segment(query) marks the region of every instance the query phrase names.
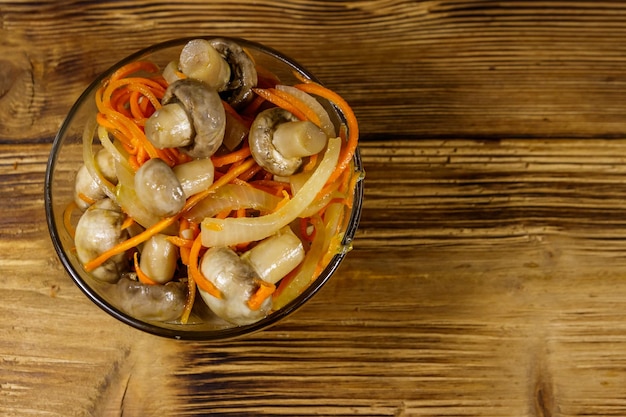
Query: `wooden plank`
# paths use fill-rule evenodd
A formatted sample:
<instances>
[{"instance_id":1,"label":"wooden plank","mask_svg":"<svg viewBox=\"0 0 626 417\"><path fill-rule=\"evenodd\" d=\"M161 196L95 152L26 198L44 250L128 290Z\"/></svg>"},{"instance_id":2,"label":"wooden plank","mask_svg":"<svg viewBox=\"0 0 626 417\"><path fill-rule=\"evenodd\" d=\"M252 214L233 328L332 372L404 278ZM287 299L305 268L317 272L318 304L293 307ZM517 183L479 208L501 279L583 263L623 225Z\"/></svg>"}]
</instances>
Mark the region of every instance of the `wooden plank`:
<instances>
[{"instance_id":1,"label":"wooden plank","mask_svg":"<svg viewBox=\"0 0 626 417\"><path fill-rule=\"evenodd\" d=\"M41 416L346 415L610 416L626 414L626 304L625 137L624 113L626 5L620 2L539 1L535 2L450 1L218 2L75 1L0 2L0 292L0 415ZM363 128L361 150L367 174L362 220L353 249L335 277L305 307L272 328L244 339L216 344L163 339L128 328L91 304L62 269L49 239L43 208L43 178L51 140L74 100L96 75L117 60L146 45L176 37L215 33L258 40L295 57L351 102Z\"/></svg>"},{"instance_id":2,"label":"wooden plank","mask_svg":"<svg viewBox=\"0 0 626 417\"><path fill-rule=\"evenodd\" d=\"M8 3L3 6L2 50L0 110L9 116L0 125L0 141L44 140L53 134L76 97L97 74L126 55L148 45L176 37L214 34L244 37L259 41L293 56L319 76L324 82L344 95L355 108L366 137L456 137L548 136L553 137L621 137L625 132L621 119L626 110L621 91L626 76L622 46L626 37L623 3L615 2L538 2L522 7L515 3L478 2L472 0L453 2L339 2L320 5L304 1L286 6L280 3L237 2L168 4L151 2L69 2Z\"/></svg>"},{"instance_id":3,"label":"wooden plank","mask_svg":"<svg viewBox=\"0 0 626 417\"><path fill-rule=\"evenodd\" d=\"M619 212L621 141L516 140L495 143L460 139L446 143L436 141L364 142L363 159L368 171L363 223L352 251L336 277L305 307L272 329L242 340L220 344L167 341L122 326L89 303L72 283L56 259L42 223L43 212L16 200L3 200L5 209L15 210L17 219L34 219L20 224L3 216L0 250L4 255L0 270L0 288L10 302L0 303L2 312L0 352L3 381L0 409L8 415L55 413L59 415L117 415L122 408L125 415L193 415L199 411L248 415L539 415L567 409L569 415L624 413L622 393L625 332L626 261L623 252L624 225ZM49 145L5 145L0 157L1 176L7 189L34 196L41 191L41 172ZM485 200L485 189L504 198ZM613 188L614 196L605 200L601 191Z\"/></svg>"}]
</instances>

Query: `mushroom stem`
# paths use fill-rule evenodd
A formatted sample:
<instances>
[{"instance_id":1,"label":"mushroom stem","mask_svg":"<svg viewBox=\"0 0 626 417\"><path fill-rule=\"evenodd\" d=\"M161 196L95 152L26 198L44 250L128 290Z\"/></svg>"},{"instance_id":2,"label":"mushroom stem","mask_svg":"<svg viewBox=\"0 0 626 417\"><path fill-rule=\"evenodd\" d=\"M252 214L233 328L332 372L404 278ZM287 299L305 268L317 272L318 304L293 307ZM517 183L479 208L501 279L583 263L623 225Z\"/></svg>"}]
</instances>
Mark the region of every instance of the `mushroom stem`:
<instances>
[{"instance_id":1,"label":"mushroom stem","mask_svg":"<svg viewBox=\"0 0 626 417\"><path fill-rule=\"evenodd\" d=\"M241 258L251 264L262 280L271 284L275 284L302 262L305 254L303 244L287 225L277 234L265 239L253 248L241 255Z\"/></svg>"},{"instance_id":2,"label":"mushroom stem","mask_svg":"<svg viewBox=\"0 0 626 417\"><path fill-rule=\"evenodd\" d=\"M211 158L199 158L176 166L172 168L174 173L181 185L186 199L197 193L207 188L213 183L215 170Z\"/></svg>"},{"instance_id":3,"label":"mushroom stem","mask_svg":"<svg viewBox=\"0 0 626 417\"><path fill-rule=\"evenodd\" d=\"M286 158L303 157L313 155L322 151L326 145L327 141L327 137L323 131L313 123L309 121L294 121L280 124L276 129L273 136L272 141L277 150Z\"/></svg>"},{"instance_id":4,"label":"mushroom stem","mask_svg":"<svg viewBox=\"0 0 626 417\"><path fill-rule=\"evenodd\" d=\"M195 133L189 115L183 106L178 101L164 105L153 113L146 121L144 130L147 138L154 146L161 149L171 147L180 147L189 145L192 141L193 137Z\"/></svg>"},{"instance_id":5,"label":"mushroom stem","mask_svg":"<svg viewBox=\"0 0 626 417\"><path fill-rule=\"evenodd\" d=\"M231 77L231 72L230 65L214 47L207 40L201 39L195 39L187 43L181 52L179 59L179 65L183 73L189 77L202 81L216 90L221 91L227 87Z\"/></svg>"}]
</instances>

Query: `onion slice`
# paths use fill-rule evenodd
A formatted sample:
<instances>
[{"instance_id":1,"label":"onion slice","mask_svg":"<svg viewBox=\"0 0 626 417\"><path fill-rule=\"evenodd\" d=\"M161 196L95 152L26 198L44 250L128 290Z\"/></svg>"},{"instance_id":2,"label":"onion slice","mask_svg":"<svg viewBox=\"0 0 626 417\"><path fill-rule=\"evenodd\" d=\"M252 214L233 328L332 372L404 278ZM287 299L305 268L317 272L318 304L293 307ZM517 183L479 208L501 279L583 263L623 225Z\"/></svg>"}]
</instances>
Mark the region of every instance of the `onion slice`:
<instances>
[{"instance_id":1,"label":"onion slice","mask_svg":"<svg viewBox=\"0 0 626 417\"><path fill-rule=\"evenodd\" d=\"M88 122L83 133L82 141L83 147L83 161L90 175L103 192L110 198L115 201L115 186L108 181L97 166L93 146L93 141L97 126L96 118L92 118Z\"/></svg>"},{"instance_id":2,"label":"onion slice","mask_svg":"<svg viewBox=\"0 0 626 417\"><path fill-rule=\"evenodd\" d=\"M232 210L243 208L249 208L264 211L269 211L275 208L277 204L281 201L281 198L259 189L247 185L231 184L226 184L218 189L194 206L190 211L185 214L189 221L200 222L205 218L214 216L222 211L227 209Z\"/></svg>"},{"instance_id":3,"label":"onion slice","mask_svg":"<svg viewBox=\"0 0 626 417\"><path fill-rule=\"evenodd\" d=\"M293 198L277 210L269 214L257 217L250 217L218 219L206 217L202 222L201 237L203 246L207 247L224 246L230 246L245 242L258 241L274 234L297 218L313 201L323 187L334 170L337 163L341 147L341 138L330 138L327 149L322 160L315 171Z\"/></svg>"}]
</instances>

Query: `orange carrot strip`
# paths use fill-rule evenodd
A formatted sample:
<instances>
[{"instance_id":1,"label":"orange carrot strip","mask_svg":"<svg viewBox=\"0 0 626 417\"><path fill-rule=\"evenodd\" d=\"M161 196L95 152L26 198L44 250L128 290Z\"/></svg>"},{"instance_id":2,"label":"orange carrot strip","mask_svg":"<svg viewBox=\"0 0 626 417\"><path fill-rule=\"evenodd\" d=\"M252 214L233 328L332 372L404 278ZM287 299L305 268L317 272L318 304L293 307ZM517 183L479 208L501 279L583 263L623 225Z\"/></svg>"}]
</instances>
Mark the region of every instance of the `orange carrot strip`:
<instances>
[{"instance_id":1,"label":"orange carrot strip","mask_svg":"<svg viewBox=\"0 0 626 417\"><path fill-rule=\"evenodd\" d=\"M321 126L321 121L317 113L314 111L305 103L300 99L285 91L274 89L272 89L271 92L279 97L284 100L290 103L293 107L298 109L307 119L319 127Z\"/></svg>"},{"instance_id":2,"label":"orange carrot strip","mask_svg":"<svg viewBox=\"0 0 626 417\"><path fill-rule=\"evenodd\" d=\"M132 113L127 105L130 94L130 91L121 89L113 92L110 97L105 105L115 110L128 117L132 117Z\"/></svg>"},{"instance_id":3,"label":"orange carrot strip","mask_svg":"<svg viewBox=\"0 0 626 417\"><path fill-rule=\"evenodd\" d=\"M147 152L146 148L142 146L141 145L138 149L136 156L136 159L139 165L140 166L144 164L150 157Z\"/></svg>"},{"instance_id":4,"label":"orange carrot strip","mask_svg":"<svg viewBox=\"0 0 626 417\"><path fill-rule=\"evenodd\" d=\"M192 274L188 272L188 282L187 280L188 288L188 295L184 306L182 315L180 320L183 325L187 323L193 307L195 301L196 293L196 283Z\"/></svg>"},{"instance_id":5,"label":"orange carrot strip","mask_svg":"<svg viewBox=\"0 0 626 417\"><path fill-rule=\"evenodd\" d=\"M113 131L117 129L117 126L114 124L108 119L106 117L103 113L99 112L98 112L96 116L96 119L97 123L105 128L109 131Z\"/></svg>"},{"instance_id":6,"label":"orange carrot strip","mask_svg":"<svg viewBox=\"0 0 626 417\"><path fill-rule=\"evenodd\" d=\"M346 200L347 200L345 204L350 209L352 209L354 202L354 196L355 198L354 192L356 185L359 180L359 176L357 175L352 175L351 179L350 180L347 192L348 194Z\"/></svg>"},{"instance_id":7,"label":"orange carrot strip","mask_svg":"<svg viewBox=\"0 0 626 417\"><path fill-rule=\"evenodd\" d=\"M120 142L124 148L128 153L133 155L137 153L137 142L132 140L130 132L125 127L118 124L114 122L103 113L99 112L96 117L97 123L102 126Z\"/></svg>"},{"instance_id":8,"label":"orange carrot strip","mask_svg":"<svg viewBox=\"0 0 626 417\"><path fill-rule=\"evenodd\" d=\"M262 167L255 163L249 169L238 176L239 179L244 181L248 181L252 178L259 172L263 169Z\"/></svg>"},{"instance_id":9,"label":"orange carrot strip","mask_svg":"<svg viewBox=\"0 0 626 417\"><path fill-rule=\"evenodd\" d=\"M192 232L193 237L197 236L198 233L200 233L200 224L196 222L189 222L189 228Z\"/></svg>"},{"instance_id":10,"label":"orange carrot strip","mask_svg":"<svg viewBox=\"0 0 626 417\"><path fill-rule=\"evenodd\" d=\"M71 237L74 239L75 233L75 229L71 222L71 218L73 211L77 209L78 208L77 204L73 201L67 205L63 213L63 223L65 228Z\"/></svg>"},{"instance_id":11,"label":"orange carrot strip","mask_svg":"<svg viewBox=\"0 0 626 417\"><path fill-rule=\"evenodd\" d=\"M242 160L246 158L251 155L250 147L246 145L240 149L236 151L226 154L222 156L214 156L210 158L214 166L219 168L226 165L229 165Z\"/></svg>"},{"instance_id":12,"label":"orange carrot strip","mask_svg":"<svg viewBox=\"0 0 626 417\"><path fill-rule=\"evenodd\" d=\"M219 219L223 219L227 218L230 214L232 210L229 208L227 208L222 210L213 216L215 218Z\"/></svg>"},{"instance_id":13,"label":"orange carrot strip","mask_svg":"<svg viewBox=\"0 0 626 417\"><path fill-rule=\"evenodd\" d=\"M278 202L276 206L273 210L273 212L277 211L285 205L290 201L290 196L288 192L283 189L282 192L282 200Z\"/></svg>"},{"instance_id":14,"label":"orange carrot strip","mask_svg":"<svg viewBox=\"0 0 626 417\"><path fill-rule=\"evenodd\" d=\"M165 89L157 83L148 79L142 78L125 78L109 82L103 91L101 100L104 105L109 105L113 108L117 108L116 104L120 99L120 95L126 99L130 96L130 92L136 91L150 100L154 107L157 108L161 107L159 99L163 97Z\"/></svg>"},{"instance_id":15,"label":"orange carrot strip","mask_svg":"<svg viewBox=\"0 0 626 417\"><path fill-rule=\"evenodd\" d=\"M139 102L141 95L138 91L131 91L129 99L129 104L132 117L136 119L144 119L145 116Z\"/></svg>"},{"instance_id":16,"label":"orange carrot strip","mask_svg":"<svg viewBox=\"0 0 626 417\"><path fill-rule=\"evenodd\" d=\"M173 165L178 165L187 162L191 161L193 158L186 154L182 152L177 148L165 148L161 150L163 150L173 162Z\"/></svg>"},{"instance_id":17,"label":"orange carrot strip","mask_svg":"<svg viewBox=\"0 0 626 417\"><path fill-rule=\"evenodd\" d=\"M191 248L193 241L192 239L187 239L177 236L167 236L166 239L171 243L179 247L180 248Z\"/></svg>"},{"instance_id":18,"label":"orange carrot strip","mask_svg":"<svg viewBox=\"0 0 626 417\"><path fill-rule=\"evenodd\" d=\"M257 95L261 96L268 101L281 108L292 113L296 117L301 120L307 120L306 115L288 101L277 95L273 89L266 89L254 88L253 90Z\"/></svg>"},{"instance_id":19,"label":"orange carrot strip","mask_svg":"<svg viewBox=\"0 0 626 417\"><path fill-rule=\"evenodd\" d=\"M123 222L121 226L121 230L123 230L127 229L132 226L135 222L135 221L131 216L127 216Z\"/></svg>"},{"instance_id":20,"label":"orange carrot strip","mask_svg":"<svg viewBox=\"0 0 626 417\"><path fill-rule=\"evenodd\" d=\"M154 73L158 72L158 66L152 62L146 61L136 61L125 65L116 70L109 78L111 80L115 80L126 77L131 74L141 71L145 71L150 73Z\"/></svg>"},{"instance_id":21,"label":"orange carrot strip","mask_svg":"<svg viewBox=\"0 0 626 417\"><path fill-rule=\"evenodd\" d=\"M92 198L88 196L81 192L80 191L77 195L79 199L90 205L94 204L97 201Z\"/></svg>"},{"instance_id":22,"label":"orange carrot strip","mask_svg":"<svg viewBox=\"0 0 626 417\"><path fill-rule=\"evenodd\" d=\"M153 158L158 157L157 151L151 142L147 140L142 130L131 119L116 111L109 109L102 109L102 113L113 123L117 126L123 127L128 133L128 138L130 143L135 145L139 144L146 149L147 153Z\"/></svg>"},{"instance_id":23,"label":"orange carrot strip","mask_svg":"<svg viewBox=\"0 0 626 417\"><path fill-rule=\"evenodd\" d=\"M189 256L191 248L184 247L180 247L179 249L180 259L182 264L188 266L189 264Z\"/></svg>"},{"instance_id":24,"label":"orange carrot strip","mask_svg":"<svg viewBox=\"0 0 626 417\"><path fill-rule=\"evenodd\" d=\"M193 244L193 240L197 236L195 228L191 227L197 223L191 223L184 217L179 220L179 232L178 237ZM191 244L188 248L185 244L185 246L179 246L179 251L181 262L185 265L189 266L189 253L191 248Z\"/></svg>"},{"instance_id":25,"label":"orange carrot strip","mask_svg":"<svg viewBox=\"0 0 626 417\"><path fill-rule=\"evenodd\" d=\"M130 167L135 171L137 171L141 166L137 160L137 157L134 155L130 155L129 159L128 160Z\"/></svg>"},{"instance_id":26,"label":"orange carrot strip","mask_svg":"<svg viewBox=\"0 0 626 417\"><path fill-rule=\"evenodd\" d=\"M153 113L155 109L150 100L143 100L142 101L141 96L138 101L139 107L141 111L141 113L147 117L149 117Z\"/></svg>"},{"instance_id":27,"label":"orange carrot strip","mask_svg":"<svg viewBox=\"0 0 626 417\"><path fill-rule=\"evenodd\" d=\"M309 157L309 161L304 165L303 170L305 173L314 169L317 163L318 157L319 154L314 154L310 156Z\"/></svg>"},{"instance_id":28,"label":"orange carrot strip","mask_svg":"<svg viewBox=\"0 0 626 417\"><path fill-rule=\"evenodd\" d=\"M313 227L313 231L309 233L309 227L312 226L311 219L309 218L300 218L299 225L300 232L300 236L305 240L309 242L312 242L315 236L316 229L314 228Z\"/></svg>"},{"instance_id":29,"label":"orange carrot strip","mask_svg":"<svg viewBox=\"0 0 626 417\"><path fill-rule=\"evenodd\" d=\"M258 310L262 305L265 300L273 294L277 287L274 284L258 279L254 281L256 281L259 286L256 292L248 299L247 303L248 307L252 310Z\"/></svg>"},{"instance_id":30,"label":"orange carrot strip","mask_svg":"<svg viewBox=\"0 0 626 417\"><path fill-rule=\"evenodd\" d=\"M190 222L188 219L184 218L181 218L179 224L179 236L182 237L183 237L183 233L184 231L189 229L190 227Z\"/></svg>"},{"instance_id":31,"label":"orange carrot strip","mask_svg":"<svg viewBox=\"0 0 626 417\"><path fill-rule=\"evenodd\" d=\"M199 269L199 253L202 247L201 236L200 233L194 241L190 252L189 273L199 288L217 298L222 298L221 292L205 277Z\"/></svg>"},{"instance_id":32,"label":"orange carrot strip","mask_svg":"<svg viewBox=\"0 0 626 417\"><path fill-rule=\"evenodd\" d=\"M288 191L289 195L291 192L291 188L289 184L281 181L270 180L266 180L257 180L247 183L256 188L261 189L267 192L275 195L279 197L284 197L284 192Z\"/></svg>"}]
</instances>

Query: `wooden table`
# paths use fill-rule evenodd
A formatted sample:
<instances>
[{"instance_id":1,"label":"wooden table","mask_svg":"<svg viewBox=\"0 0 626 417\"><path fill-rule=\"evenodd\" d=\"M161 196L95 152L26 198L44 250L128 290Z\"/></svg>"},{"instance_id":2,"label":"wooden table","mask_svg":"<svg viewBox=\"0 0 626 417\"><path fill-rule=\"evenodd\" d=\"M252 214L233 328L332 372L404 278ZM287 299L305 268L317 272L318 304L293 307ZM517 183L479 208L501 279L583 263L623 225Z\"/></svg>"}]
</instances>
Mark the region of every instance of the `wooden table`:
<instances>
[{"instance_id":1,"label":"wooden table","mask_svg":"<svg viewBox=\"0 0 626 417\"><path fill-rule=\"evenodd\" d=\"M626 416L626 4L613 1L407 1L269 2L53 1L0 3L0 290L0 416L370 415L375 416L593 416ZM206 34L239 36L267 44L296 58L352 104L361 124L361 151L367 172L362 222L352 250L336 275L309 304L273 328L244 339L218 344L176 341L145 334L119 323L87 300L63 270L50 242L43 207L43 179L52 139L72 103L95 76L117 60L146 45L171 38Z\"/></svg>"}]
</instances>

